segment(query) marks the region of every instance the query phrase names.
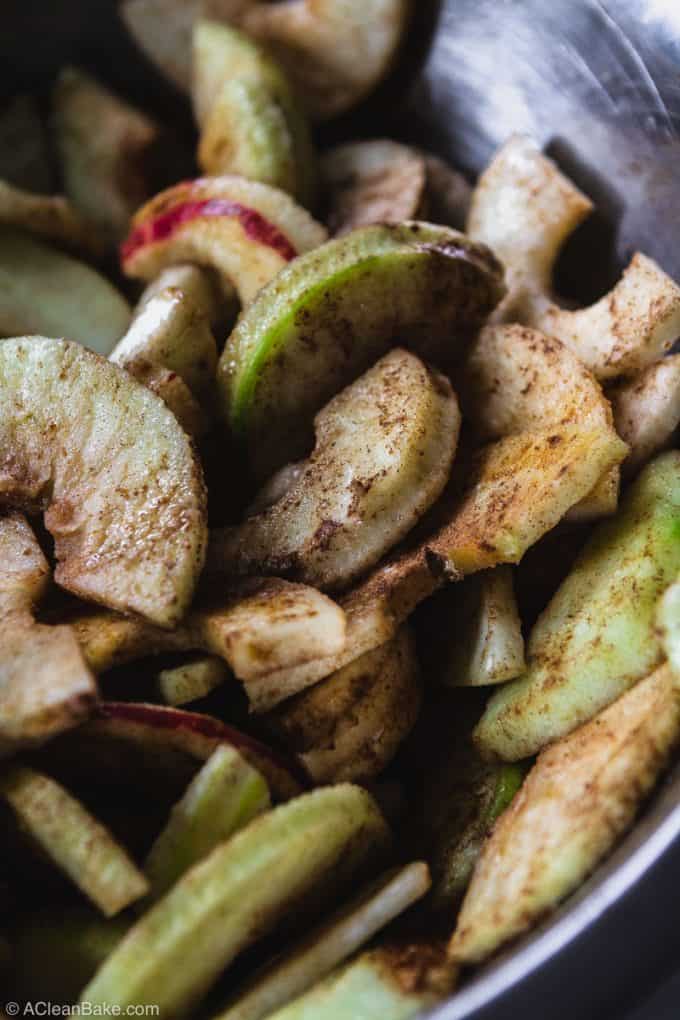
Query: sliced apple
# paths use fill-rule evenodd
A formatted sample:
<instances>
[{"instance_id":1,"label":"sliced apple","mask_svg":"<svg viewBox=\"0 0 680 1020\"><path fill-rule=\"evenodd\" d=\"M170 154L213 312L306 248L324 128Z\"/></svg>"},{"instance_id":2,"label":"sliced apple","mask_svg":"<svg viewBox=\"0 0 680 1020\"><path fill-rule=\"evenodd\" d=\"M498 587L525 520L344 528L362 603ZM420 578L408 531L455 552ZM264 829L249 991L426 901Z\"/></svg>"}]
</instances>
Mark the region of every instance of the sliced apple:
<instances>
[{"instance_id":1,"label":"sliced apple","mask_svg":"<svg viewBox=\"0 0 680 1020\"><path fill-rule=\"evenodd\" d=\"M122 270L129 276L151 281L164 267L189 260L216 269L229 287L233 282L243 305L248 304L259 290L291 260L323 243L326 238L326 231L284 192L261 183L226 175L181 183L160 193L138 211L132 222L132 230L121 248Z\"/></svg>"},{"instance_id":2,"label":"sliced apple","mask_svg":"<svg viewBox=\"0 0 680 1020\"><path fill-rule=\"evenodd\" d=\"M33 95L19 94L4 104L0 116L0 178L18 187L29 189L33 192L47 194L53 190L53 177L45 127L37 100Z\"/></svg>"},{"instance_id":3,"label":"sliced apple","mask_svg":"<svg viewBox=\"0 0 680 1020\"><path fill-rule=\"evenodd\" d=\"M656 454L671 444L673 437L680 425L680 353L663 358L632 379L620 384L610 391L615 423L618 433L629 445L630 451L624 463L624 470L631 474L639 469Z\"/></svg>"},{"instance_id":4,"label":"sliced apple","mask_svg":"<svg viewBox=\"0 0 680 1020\"><path fill-rule=\"evenodd\" d=\"M636 252L618 284L598 302L588 308L573 311L559 307L550 297L552 267L565 237L590 213L593 204L563 175L530 138L515 135L499 150L474 191L468 222L469 236L489 244L508 268L508 296L498 312L504 321L516 321L535 327L565 343L600 380L635 373L657 359L670 348L680 332L680 288L652 260Z\"/></svg>"},{"instance_id":5,"label":"sliced apple","mask_svg":"<svg viewBox=\"0 0 680 1020\"><path fill-rule=\"evenodd\" d=\"M53 93L53 111L52 126L66 195L86 218L97 226L108 241L115 243L125 235L133 212L147 199L152 190L151 159L160 134L158 126L146 115L110 92L83 71L68 67L60 71Z\"/></svg>"},{"instance_id":6,"label":"sliced apple","mask_svg":"<svg viewBox=\"0 0 680 1020\"><path fill-rule=\"evenodd\" d=\"M190 263L178 263L163 270L145 287L138 301L135 311L136 315L140 314L144 306L154 298L168 291L174 294L180 293L184 296L186 307L195 307L200 315L207 319L211 327L215 327L221 316L221 297L215 272Z\"/></svg>"},{"instance_id":7,"label":"sliced apple","mask_svg":"<svg viewBox=\"0 0 680 1020\"><path fill-rule=\"evenodd\" d=\"M163 1016L190 1010L240 951L270 931L286 912L319 895L320 888L347 882L367 859L385 844L388 835L385 824L369 794L359 788L345 785L310 793L261 816L185 873L175 886L130 930L84 990L80 1000L94 1005L156 1004Z\"/></svg>"},{"instance_id":8,"label":"sliced apple","mask_svg":"<svg viewBox=\"0 0 680 1020\"><path fill-rule=\"evenodd\" d=\"M318 783L349 781L366 782L380 773L394 756L399 746L411 730L417 718L422 698L420 674L413 639L407 627L402 627L395 638L366 654L279 706L267 719L283 743L298 754L312 777Z\"/></svg>"},{"instance_id":9,"label":"sliced apple","mask_svg":"<svg viewBox=\"0 0 680 1020\"><path fill-rule=\"evenodd\" d=\"M656 624L663 648L671 668L679 681L680 679L680 577L668 588L662 597L657 608L656 619Z\"/></svg>"},{"instance_id":10,"label":"sliced apple","mask_svg":"<svg viewBox=\"0 0 680 1020\"><path fill-rule=\"evenodd\" d=\"M462 369L459 386L464 416L470 421L481 440L486 441L526 430L538 432L567 425L592 426L612 433L614 429L612 409L596 380L574 354L559 341L545 336L540 331L514 324L489 326L482 330L472 346ZM617 507L620 470L616 467L605 474L588 496L568 511L568 519L590 519L611 514Z\"/></svg>"},{"instance_id":11,"label":"sliced apple","mask_svg":"<svg viewBox=\"0 0 680 1020\"><path fill-rule=\"evenodd\" d=\"M175 372L157 363L148 362L143 358L136 358L127 362L124 367L131 376L161 398L186 433L194 439L198 439L206 434L210 427L210 418L182 378Z\"/></svg>"},{"instance_id":12,"label":"sliced apple","mask_svg":"<svg viewBox=\"0 0 680 1020\"><path fill-rule=\"evenodd\" d=\"M229 678L229 671L222 659L212 655L194 656L190 661L177 666L169 667L159 671L157 682L160 695L165 704L176 707L199 700L224 683Z\"/></svg>"},{"instance_id":13,"label":"sliced apple","mask_svg":"<svg viewBox=\"0 0 680 1020\"><path fill-rule=\"evenodd\" d=\"M151 885L150 896L155 900L161 896L193 865L204 858L218 845L243 828L254 818L270 808L269 792L265 780L234 747L227 744L219 744L193 779L182 798L173 808L165 828L160 832L146 858L144 869Z\"/></svg>"},{"instance_id":14,"label":"sliced apple","mask_svg":"<svg viewBox=\"0 0 680 1020\"><path fill-rule=\"evenodd\" d=\"M370 885L331 919L312 932L271 966L255 977L229 1007L214 1020L260 1020L306 991L356 951L379 931L426 893L430 883L427 865L422 862L414 862L401 868L392 870Z\"/></svg>"},{"instance_id":15,"label":"sliced apple","mask_svg":"<svg viewBox=\"0 0 680 1020\"><path fill-rule=\"evenodd\" d=\"M0 401L10 410L0 422L0 502L46 509L45 522L55 540L56 582L78 595L122 611L137 613L165 628L175 625L186 612L203 564L207 531L205 493L200 465L189 440L164 403L120 369L74 343L31 336L0 342Z\"/></svg>"},{"instance_id":16,"label":"sliced apple","mask_svg":"<svg viewBox=\"0 0 680 1020\"><path fill-rule=\"evenodd\" d=\"M24 767L13 767L0 778L0 795L10 806L23 826L55 863L106 916L112 916L145 894L149 888L147 880L104 826L94 819L85 808L55 781L46 775Z\"/></svg>"},{"instance_id":17,"label":"sliced apple","mask_svg":"<svg viewBox=\"0 0 680 1020\"><path fill-rule=\"evenodd\" d=\"M454 231L422 223L365 227L305 255L286 268L261 293L241 317L221 356L218 377L225 412L233 429L247 447L254 470L261 480L280 466L305 454L311 445L311 425L315 413L342 388L354 380L392 346L400 343L430 361L450 361L464 333L478 327L503 294L502 273L491 252Z\"/></svg>"},{"instance_id":18,"label":"sliced apple","mask_svg":"<svg viewBox=\"0 0 680 1020\"><path fill-rule=\"evenodd\" d=\"M4 180L0 180L0 224L21 229L65 247L97 252L98 246L92 236L92 229L80 215L67 199L60 195L38 195L14 186Z\"/></svg>"},{"instance_id":19,"label":"sliced apple","mask_svg":"<svg viewBox=\"0 0 680 1020\"><path fill-rule=\"evenodd\" d=\"M325 152L321 161L321 173L327 200L327 222L332 235L339 236L359 227L377 223L395 223L416 218L423 202L426 183L425 159L415 150L405 145L386 139L376 139L345 143ZM431 222L441 222L434 216Z\"/></svg>"},{"instance_id":20,"label":"sliced apple","mask_svg":"<svg viewBox=\"0 0 680 1020\"><path fill-rule=\"evenodd\" d=\"M179 628L169 631L111 613L77 614L69 618L87 660L98 673L141 657L168 651L205 650L224 659L249 690L250 683L274 669L296 666L322 655L336 654L345 644L345 615L337 604L314 589L275 578L248 578L222 587L212 604L194 607Z\"/></svg>"},{"instance_id":21,"label":"sliced apple","mask_svg":"<svg viewBox=\"0 0 680 1020\"><path fill-rule=\"evenodd\" d=\"M97 696L96 682L84 660L73 631L68 626L52 627L38 625L33 616L33 608L45 592L50 579L49 567L34 535L22 514L0 512L0 755L41 742L82 721L90 713Z\"/></svg>"},{"instance_id":22,"label":"sliced apple","mask_svg":"<svg viewBox=\"0 0 680 1020\"><path fill-rule=\"evenodd\" d=\"M396 348L331 401L315 418L316 444L312 455L300 468L290 487L274 504L236 526L213 532L208 560L213 569L229 573L266 573L286 575L324 589L345 587L374 564L409 531L441 493L447 481L456 449L460 420L456 398L446 377L428 368L412 354Z\"/></svg>"},{"instance_id":23,"label":"sliced apple","mask_svg":"<svg viewBox=\"0 0 680 1020\"><path fill-rule=\"evenodd\" d=\"M15 336L34 333L55 336L66 336L101 354L108 354L129 326L131 315L130 307L121 294L102 276L85 264L19 231L3 226L0 230L0 336Z\"/></svg>"},{"instance_id":24,"label":"sliced apple","mask_svg":"<svg viewBox=\"0 0 680 1020\"><path fill-rule=\"evenodd\" d=\"M579 885L613 845L619 835L630 825L643 798L655 783L680 735L680 691L668 667L660 668L590 721L542 752L522 788L495 827L483 851L467 893L449 949L450 959L461 964L479 963L513 937L525 930Z\"/></svg>"},{"instance_id":25,"label":"sliced apple","mask_svg":"<svg viewBox=\"0 0 680 1020\"><path fill-rule=\"evenodd\" d=\"M680 450L662 455L645 468L627 491L616 517L597 526L573 567L534 626L528 644L528 672L495 692L476 730L475 738L483 754L512 761L529 756L586 721L660 664L663 653L654 624L658 600L680 571L680 532L677 525L680 506Z\"/></svg>"}]
</instances>

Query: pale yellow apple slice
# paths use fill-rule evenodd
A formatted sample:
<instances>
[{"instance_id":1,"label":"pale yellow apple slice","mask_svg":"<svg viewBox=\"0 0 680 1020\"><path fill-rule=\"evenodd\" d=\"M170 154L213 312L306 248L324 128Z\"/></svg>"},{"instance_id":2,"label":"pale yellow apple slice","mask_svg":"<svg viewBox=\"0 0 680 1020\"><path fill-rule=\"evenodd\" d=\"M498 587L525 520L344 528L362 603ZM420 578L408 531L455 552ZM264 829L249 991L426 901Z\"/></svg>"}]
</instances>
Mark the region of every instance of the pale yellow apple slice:
<instances>
[{"instance_id":1,"label":"pale yellow apple slice","mask_svg":"<svg viewBox=\"0 0 680 1020\"><path fill-rule=\"evenodd\" d=\"M127 275L150 281L164 268L175 263L190 261L216 269L229 286L233 283L243 304L247 304L262 286L298 255L313 249L325 241L327 231L285 193L262 183L224 174L220 177L202 178L176 185L156 196L139 210L132 221L132 229L121 249L122 268Z\"/></svg>"},{"instance_id":2,"label":"pale yellow apple slice","mask_svg":"<svg viewBox=\"0 0 680 1020\"><path fill-rule=\"evenodd\" d=\"M135 924L82 992L81 1001L94 1005L121 1006L155 1003L163 1016L191 1010L238 953L273 929L286 913L348 881L368 858L385 845L388 835L384 821L369 794L357 787L345 785L317 791L296 799L261 816L189 870L161 900Z\"/></svg>"},{"instance_id":3,"label":"pale yellow apple slice","mask_svg":"<svg viewBox=\"0 0 680 1020\"><path fill-rule=\"evenodd\" d=\"M447 379L406 351L396 348L333 399L315 418L316 445L309 459L301 465L290 487L274 504L236 526L213 532L208 560L212 569L233 573L269 573L286 575L327 590L347 585L373 565L411 529L442 492L448 478L457 443L460 420L456 398Z\"/></svg>"},{"instance_id":4,"label":"pale yellow apple slice","mask_svg":"<svg viewBox=\"0 0 680 1020\"><path fill-rule=\"evenodd\" d=\"M37 624L33 616L34 607L44 593L50 580L49 567L34 535L22 514L0 512L0 755L43 741L80 722L89 714L97 695L95 680L83 657L73 631L67 626L52 627Z\"/></svg>"},{"instance_id":5,"label":"pale yellow apple slice","mask_svg":"<svg viewBox=\"0 0 680 1020\"><path fill-rule=\"evenodd\" d=\"M390 761L416 721L422 698L420 674L413 637L405 625L392 640L365 654L293 698L286 700L267 718L284 745L295 751L316 783L327 783L346 781L366 782L380 773Z\"/></svg>"},{"instance_id":6,"label":"pale yellow apple slice","mask_svg":"<svg viewBox=\"0 0 680 1020\"><path fill-rule=\"evenodd\" d=\"M508 295L496 314L504 321L516 321L535 327L563 341L600 380L638 372L669 349L680 332L680 288L650 258L636 252L616 287L589 308L571 311L557 306L550 297L552 268L562 243L591 210L593 205L526 136L513 136L499 151L481 177L474 192L468 220L469 235L490 245L507 268Z\"/></svg>"},{"instance_id":7,"label":"pale yellow apple slice","mask_svg":"<svg viewBox=\"0 0 680 1020\"><path fill-rule=\"evenodd\" d=\"M592 426L614 434L613 410L595 378L573 353L559 341L533 329L514 324L489 326L483 329L473 344L461 370L459 386L464 417L470 421L481 440L486 441L524 431L537 432L567 425ZM588 496L568 511L567 518L582 520L608 515L617 508L620 470L616 467L607 472Z\"/></svg>"},{"instance_id":8,"label":"pale yellow apple slice","mask_svg":"<svg viewBox=\"0 0 680 1020\"><path fill-rule=\"evenodd\" d=\"M74 343L30 336L0 342L0 404L9 410L0 420L0 503L45 509L45 524L55 539L56 583L85 598L125 612L135 612L163 627L171 627L181 619L189 605L203 562L207 534L205 492L200 465L188 438L162 401L122 370Z\"/></svg>"},{"instance_id":9,"label":"pale yellow apple slice","mask_svg":"<svg viewBox=\"0 0 680 1020\"><path fill-rule=\"evenodd\" d=\"M609 394L612 404L616 428L619 434L629 445L630 451L624 463L624 472L633 473L670 444L680 424L680 353L666 357L647 368L638 375L612 389Z\"/></svg>"},{"instance_id":10,"label":"pale yellow apple slice","mask_svg":"<svg viewBox=\"0 0 680 1020\"><path fill-rule=\"evenodd\" d=\"M194 656L191 660L180 665L166 668L159 671L157 681L159 694L165 704L176 707L199 700L224 683L229 677L229 669L221 658L210 655Z\"/></svg>"},{"instance_id":11,"label":"pale yellow apple slice","mask_svg":"<svg viewBox=\"0 0 680 1020\"><path fill-rule=\"evenodd\" d=\"M148 881L105 827L59 784L48 776L25 767L13 767L0 778L0 795L11 807L22 825L55 863L106 916L112 916L145 894L149 888Z\"/></svg>"},{"instance_id":12,"label":"pale yellow apple slice","mask_svg":"<svg viewBox=\"0 0 680 1020\"><path fill-rule=\"evenodd\" d=\"M474 964L484 960L502 945L525 930L581 884L632 821L641 802L656 781L680 735L680 692L669 668L664 665L590 721L542 752L517 795L498 821L482 853L469 888L448 951L455 963Z\"/></svg>"},{"instance_id":13,"label":"pale yellow apple slice","mask_svg":"<svg viewBox=\"0 0 680 1020\"><path fill-rule=\"evenodd\" d=\"M120 240L127 230L131 216L152 191L152 156L160 135L159 127L146 115L110 92L83 71L68 66L61 71L54 86L52 126L65 192L74 205L91 223L96 224L105 239L110 243Z\"/></svg>"}]
</instances>

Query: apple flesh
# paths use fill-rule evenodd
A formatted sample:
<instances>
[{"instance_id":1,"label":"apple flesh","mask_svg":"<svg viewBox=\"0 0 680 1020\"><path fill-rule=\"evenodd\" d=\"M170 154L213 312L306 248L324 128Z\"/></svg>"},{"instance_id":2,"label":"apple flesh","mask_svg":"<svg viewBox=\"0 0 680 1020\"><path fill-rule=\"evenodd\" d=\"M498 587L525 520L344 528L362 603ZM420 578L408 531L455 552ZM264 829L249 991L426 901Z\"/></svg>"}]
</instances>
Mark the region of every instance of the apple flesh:
<instances>
[{"instance_id":1,"label":"apple flesh","mask_svg":"<svg viewBox=\"0 0 680 1020\"><path fill-rule=\"evenodd\" d=\"M222 660L214 656L204 654L180 665L160 670L158 676L158 688L162 701L169 706L176 707L201 699L227 680L229 676L229 669Z\"/></svg>"},{"instance_id":2,"label":"apple flesh","mask_svg":"<svg viewBox=\"0 0 680 1020\"><path fill-rule=\"evenodd\" d=\"M248 304L260 288L296 256L318 246L326 239L326 231L286 194L267 185L234 176L226 175L184 182L162 192L140 209L133 219L131 232L121 248L121 265L127 275L150 281L164 268L175 263L189 261L215 268L226 283L235 286L242 304Z\"/></svg>"}]
</instances>

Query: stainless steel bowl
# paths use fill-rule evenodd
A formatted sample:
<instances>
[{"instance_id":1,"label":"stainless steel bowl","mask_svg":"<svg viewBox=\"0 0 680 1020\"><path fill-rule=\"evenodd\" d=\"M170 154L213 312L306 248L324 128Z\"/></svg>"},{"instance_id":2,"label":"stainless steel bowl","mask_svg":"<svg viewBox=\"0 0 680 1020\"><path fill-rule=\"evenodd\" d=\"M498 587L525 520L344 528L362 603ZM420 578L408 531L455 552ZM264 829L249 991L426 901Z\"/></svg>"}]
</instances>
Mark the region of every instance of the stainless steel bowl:
<instances>
[{"instance_id":1,"label":"stainless steel bowl","mask_svg":"<svg viewBox=\"0 0 680 1020\"><path fill-rule=\"evenodd\" d=\"M425 144L474 176L512 130L532 133L597 204L598 212L570 241L558 268L558 285L567 294L593 300L609 286L636 247L653 256L677 279L680 271L680 0L441 0L414 0L415 18L400 65L366 108L329 130L329 137L357 132L391 134ZM680 959L680 768L675 769L618 850L552 918L484 969L432 1015L432 1020L560 1020L616 1018ZM0 95L42 83L66 60L83 62L113 86L186 130L190 111L161 81L132 45L115 16L115 0L4 0L0 50Z\"/></svg>"}]
</instances>

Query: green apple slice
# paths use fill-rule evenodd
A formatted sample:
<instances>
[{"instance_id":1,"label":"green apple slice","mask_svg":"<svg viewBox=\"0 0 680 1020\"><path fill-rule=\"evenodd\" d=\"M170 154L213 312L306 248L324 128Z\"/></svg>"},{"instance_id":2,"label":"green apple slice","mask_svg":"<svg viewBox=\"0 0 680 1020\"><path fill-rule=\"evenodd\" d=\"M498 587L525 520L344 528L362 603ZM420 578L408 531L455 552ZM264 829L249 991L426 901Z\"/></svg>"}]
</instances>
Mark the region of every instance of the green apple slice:
<instances>
[{"instance_id":1,"label":"green apple slice","mask_svg":"<svg viewBox=\"0 0 680 1020\"><path fill-rule=\"evenodd\" d=\"M659 664L663 655L654 620L658 599L680 571L680 452L675 451L661 456L644 469L627 493L615 518L598 526L571 571L535 625L528 644L528 672L501 688L493 695L474 735L482 753L509 761L527 757L586 722Z\"/></svg>"},{"instance_id":2,"label":"green apple slice","mask_svg":"<svg viewBox=\"0 0 680 1020\"><path fill-rule=\"evenodd\" d=\"M150 896L155 900L164 894L186 870L208 855L213 849L270 807L269 792L265 780L234 747L221 743L193 779L182 798L173 808L167 824L157 838L148 854L144 868L151 885Z\"/></svg>"},{"instance_id":3,"label":"green apple slice","mask_svg":"<svg viewBox=\"0 0 680 1020\"><path fill-rule=\"evenodd\" d=\"M234 1003L215 1020L260 1020L307 990L355 952L379 931L426 893L430 884L428 868L424 862L415 862L401 868L392 870L366 888L351 902L326 923L313 931L272 965L253 979Z\"/></svg>"},{"instance_id":4,"label":"green apple slice","mask_svg":"<svg viewBox=\"0 0 680 1020\"><path fill-rule=\"evenodd\" d=\"M247 447L260 479L288 461L297 460L310 446L313 415L335 394L361 374L393 345L402 344L426 359L447 361L455 352L460 336L479 325L503 295L502 270L489 250L454 231L423 223L407 223L398 225L365 227L297 259L273 280L242 315L220 358L218 377L225 412L232 428Z\"/></svg>"},{"instance_id":5,"label":"green apple slice","mask_svg":"<svg viewBox=\"0 0 680 1020\"><path fill-rule=\"evenodd\" d=\"M660 601L657 611L657 627L670 667L680 679L680 576L666 591Z\"/></svg>"},{"instance_id":6,"label":"green apple slice","mask_svg":"<svg viewBox=\"0 0 680 1020\"><path fill-rule=\"evenodd\" d=\"M94 1005L156 1004L162 1017L191 1009L239 952L271 930L285 913L338 882L349 878L388 838L385 824L371 797L359 788L346 785L317 791L296 799L261 816L188 871L160 901L135 924L82 993L81 1001Z\"/></svg>"},{"instance_id":7,"label":"green apple slice","mask_svg":"<svg viewBox=\"0 0 680 1020\"><path fill-rule=\"evenodd\" d=\"M34 333L51 336L65 336L101 354L108 354L130 324L131 313L128 303L110 283L87 265L19 231L3 226L0 230L0 336L14 336Z\"/></svg>"},{"instance_id":8,"label":"green apple slice","mask_svg":"<svg viewBox=\"0 0 680 1020\"><path fill-rule=\"evenodd\" d=\"M176 707L199 700L224 683L229 677L229 669L219 657L209 655L195 657L180 665L160 670L157 682L160 695L165 704Z\"/></svg>"},{"instance_id":9,"label":"green apple slice","mask_svg":"<svg viewBox=\"0 0 680 1020\"><path fill-rule=\"evenodd\" d=\"M105 827L89 814L83 806L55 781L46 775L25 767L13 767L0 778L0 795L11 807L22 825L39 844L54 862L106 916L112 916L145 894L149 888L148 881Z\"/></svg>"}]
</instances>

